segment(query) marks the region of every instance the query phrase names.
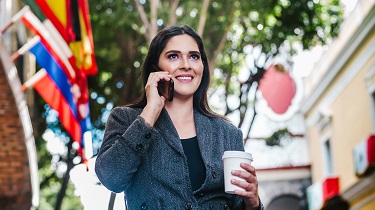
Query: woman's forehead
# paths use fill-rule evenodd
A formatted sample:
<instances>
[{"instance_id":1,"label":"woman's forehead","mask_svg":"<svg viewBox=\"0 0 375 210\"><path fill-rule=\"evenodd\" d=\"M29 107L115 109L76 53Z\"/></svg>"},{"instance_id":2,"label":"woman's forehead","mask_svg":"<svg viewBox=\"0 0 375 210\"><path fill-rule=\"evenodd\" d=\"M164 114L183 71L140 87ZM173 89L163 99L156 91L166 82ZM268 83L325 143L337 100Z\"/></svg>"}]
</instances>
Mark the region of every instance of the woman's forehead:
<instances>
[{"instance_id":1,"label":"woman's forehead","mask_svg":"<svg viewBox=\"0 0 375 210\"><path fill-rule=\"evenodd\" d=\"M183 35L178 35L173 37L168 41L164 50L163 51L175 50L179 50L179 51L183 50L190 51L199 51L199 48L194 38L189 35L185 34L181 34Z\"/></svg>"}]
</instances>

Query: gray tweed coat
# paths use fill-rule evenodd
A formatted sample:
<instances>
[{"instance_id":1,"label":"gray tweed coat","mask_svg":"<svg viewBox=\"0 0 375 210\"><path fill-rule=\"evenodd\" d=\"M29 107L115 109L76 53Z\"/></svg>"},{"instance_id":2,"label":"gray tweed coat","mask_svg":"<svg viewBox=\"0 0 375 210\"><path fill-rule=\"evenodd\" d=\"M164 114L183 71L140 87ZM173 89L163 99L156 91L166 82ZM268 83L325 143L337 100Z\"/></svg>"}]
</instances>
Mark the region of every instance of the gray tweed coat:
<instances>
[{"instance_id":1,"label":"gray tweed coat","mask_svg":"<svg viewBox=\"0 0 375 210\"><path fill-rule=\"evenodd\" d=\"M244 150L242 139L242 132L228 121L218 118L209 118L195 111L194 116L198 142L206 169L206 176L205 181L201 188L193 192L190 182L187 161L177 132L166 110L164 108L153 128L148 127L143 119L139 115L142 110L124 107L118 107L113 109L108 119L102 146L99 151L96 162L95 171L102 184L113 192L124 192L128 210L141 209L200 209L204 210L233 209L243 209L243 200L240 196L228 194L224 192L222 155L225 150Z\"/></svg>"}]
</instances>

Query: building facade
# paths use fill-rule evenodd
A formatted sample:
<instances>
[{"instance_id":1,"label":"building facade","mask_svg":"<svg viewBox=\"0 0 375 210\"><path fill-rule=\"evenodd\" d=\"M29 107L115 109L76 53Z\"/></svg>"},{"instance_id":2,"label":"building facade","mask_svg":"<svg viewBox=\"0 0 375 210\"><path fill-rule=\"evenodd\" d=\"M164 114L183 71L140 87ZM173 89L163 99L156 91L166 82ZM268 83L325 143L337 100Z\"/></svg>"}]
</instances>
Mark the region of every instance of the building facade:
<instances>
[{"instance_id":1,"label":"building facade","mask_svg":"<svg viewBox=\"0 0 375 210\"><path fill-rule=\"evenodd\" d=\"M311 168L312 184L308 189L309 209L321 209L333 196L339 196L350 205L350 209L357 210L375 210L375 174L374 169L375 141L373 136L375 132L375 0L359 0L355 8L343 24L341 31L338 37L322 55L309 76L305 78L305 90L302 111L306 119L306 127L311 157Z\"/></svg>"},{"instance_id":2,"label":"building facade","mask_svg":"<svg viewBox=\"0 0 375 210\"><path fill-rule=\"evenodd\" d=\"M7 24L11 22L12 16L19 11L21 5L20 1L10 0L2 0L0 3L0 26L1 30L0 35L0 131L0 209L5 210L24 210L35 209L39 204L39 187L37 158L32 123L26 100L25 94L21 89L22 82L27 76L27 72L23 69L29 69L27 62L23 57L16 65L10 55L20 47L18 46L26 36L25 30L19 29L17 23L5 30Z\"/></svg>"},{"instance_id":3,"label":"building facade","mask_svg":"<svg viewBox=\"0 0 375 210\"><path fill-rule=\"evenodd\" d=\"M257 174L259 186L259 192L261 200L266 210L305 210L307 206L306 191L306 187L311 186L311 182L310 165L304 165L302 166L292 166L272 168L257 169Z\"/></svg>"}]
</instances>

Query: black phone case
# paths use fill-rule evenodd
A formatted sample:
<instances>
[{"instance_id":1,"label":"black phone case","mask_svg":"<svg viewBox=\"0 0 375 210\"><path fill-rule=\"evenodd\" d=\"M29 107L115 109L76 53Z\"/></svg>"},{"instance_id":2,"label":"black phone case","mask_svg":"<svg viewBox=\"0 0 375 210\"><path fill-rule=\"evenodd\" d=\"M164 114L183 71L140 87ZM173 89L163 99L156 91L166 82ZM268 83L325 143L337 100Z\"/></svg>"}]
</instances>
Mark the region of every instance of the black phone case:
<instances>
[{"instance_id":1,"label":"black phone case","mask_svg":"<svg viewBox=\"0 0 375 210\"><path fill-rule=\"evenodd\" d=\"M164 98L170 102L174 101L173 100L174 92L174 82L171 78L169 81L164 80L160 80L158 83L158 92L160 96L164 96Z\"/></svg>"}]
</instances>

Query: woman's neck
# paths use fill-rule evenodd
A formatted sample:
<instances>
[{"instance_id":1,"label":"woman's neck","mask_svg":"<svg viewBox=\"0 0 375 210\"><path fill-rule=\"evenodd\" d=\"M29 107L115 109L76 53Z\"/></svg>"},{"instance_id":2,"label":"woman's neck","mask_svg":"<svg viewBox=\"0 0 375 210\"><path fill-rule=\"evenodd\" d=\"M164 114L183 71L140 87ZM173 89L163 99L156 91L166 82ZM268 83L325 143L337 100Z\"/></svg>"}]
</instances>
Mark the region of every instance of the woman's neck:
<instances>
[{"instance_id":1,"label":"woman's neck","mask_svg":"<svg viewBox=\"0 0 375 210\"><path fill-rule=\"evenodd\" d=\"M185 101L183 102L179 100L175 100L172 102L168 102L165 104L165 108L167 111L179 135L181 139L188 138L195 136L196 136L196 133L194 119L194 112L192 100L189 102L190 101Z\"/></svg>"},{"instance_id":2,"label":"woman's neck","mask_svg":"<svg viewBox=\"0 0 375 210\"><path fill-rule=\"evenodd\" d=\"M181 121L193 119L193 115L194 111L193 104L192 100L186 101L176 100L171 101L173 102L166 102L165 104L165 108L172 119L179 121Z\"/></svg>"}]
</instances>

